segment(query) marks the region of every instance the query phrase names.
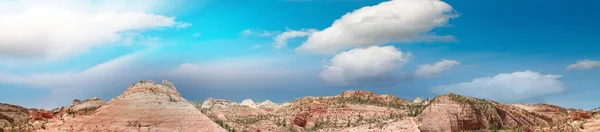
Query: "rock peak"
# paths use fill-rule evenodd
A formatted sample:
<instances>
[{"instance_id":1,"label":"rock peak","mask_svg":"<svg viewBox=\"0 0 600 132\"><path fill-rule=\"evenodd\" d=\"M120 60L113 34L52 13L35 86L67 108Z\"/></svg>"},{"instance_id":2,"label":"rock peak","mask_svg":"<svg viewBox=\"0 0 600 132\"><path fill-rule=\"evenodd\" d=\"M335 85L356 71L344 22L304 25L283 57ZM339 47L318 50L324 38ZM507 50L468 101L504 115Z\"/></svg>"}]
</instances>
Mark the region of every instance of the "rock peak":
<instances>
[{"instance_id":1,"label":"rock peak","mask_svg":"<svg viewBox=\"0 0 600 132\"><path fill-rule=\"evenodd\" d=\"M104 105L97 109L92 113L86 117L67 122L56 123L52 130L43 130L46 131L200 131L223 132L227 131L207 117L190 102L183 98L174 87L173 84L167 81L162 81L159 85L149 79L148 81L143 81L133 84L120 95L114 98ZM91 106L97 106L101 100L95 100L87 103L83 102L75 107L85 110Z\"/></svg>"},{"instance_id":2,"label":"rock peak","mask_svg":"<svg viewBox=\"0 0 600 132\"><path fill-rule=\"evenodd\" d=\"M118 96L113 99L132 98L130 99L136 98L141 99L158 98L165 99L172 102L178 102L182 101L187 102L176 89L174 85L170 82L166 80L164 80L159 84L158 84L151 80L140 80L139 82L131 85L125 92Z\"/></svg>"},{"instance_id":3,"label":"rock peak","mask_svg":"<svg viewBox=\"0 0 600 132\"><path fill-rule=\"evenodd\" d=\"M257 106L255 102L251 99L247 99L243 100L240 104L240 105L244 105L252 108L256 108Z\"/></svg>"}]
</instances>

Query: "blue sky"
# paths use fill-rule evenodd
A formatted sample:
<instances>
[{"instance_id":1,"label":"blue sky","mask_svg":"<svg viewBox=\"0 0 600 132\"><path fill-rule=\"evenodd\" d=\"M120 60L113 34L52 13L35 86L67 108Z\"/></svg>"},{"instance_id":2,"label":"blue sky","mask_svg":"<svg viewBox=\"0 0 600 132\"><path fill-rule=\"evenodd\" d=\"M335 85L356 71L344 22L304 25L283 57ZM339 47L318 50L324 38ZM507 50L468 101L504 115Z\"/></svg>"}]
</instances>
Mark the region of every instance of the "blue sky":
<instances>
[{"instance_id":1,"label":"blue sky","mask_svg":"<svg viewBox=\"0 0 600 132\"><path fill-rule=\"evenodd\" d=\"M187 100L198 101L211 97L240 101L249 98L259 102L268 99L278 102L289 101L299 97L336 95L347 89L364 89L383 94L393 94L402 98L431 97L448 92L512 103L549 103L571 108L595 108L600 106L597 102L600 98L593 93L600 93L600 32L600 9L596 8L600 2L591 0L574 2L554 0L505 0L501 1L417 0L304 0L300 1L280 0L250 1L243 0L221 1L216 0L196 1L105 1L63 1L59 2L27 1L0 1L0 101L30 107L53 108L69 104L72 99L84 99L97 96L107 101L118 95L132 83L142 80L171 80Z\"/></svg>"}]
</instances>

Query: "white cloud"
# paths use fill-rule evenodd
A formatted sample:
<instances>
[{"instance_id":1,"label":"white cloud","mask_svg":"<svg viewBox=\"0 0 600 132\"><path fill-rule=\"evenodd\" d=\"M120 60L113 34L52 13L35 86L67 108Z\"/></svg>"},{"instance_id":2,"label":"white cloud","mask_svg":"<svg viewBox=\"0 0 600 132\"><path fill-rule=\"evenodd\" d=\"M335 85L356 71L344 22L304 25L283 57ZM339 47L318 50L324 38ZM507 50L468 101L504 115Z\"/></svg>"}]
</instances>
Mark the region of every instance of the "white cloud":
<instances>
[{"instance_id":1,"label":"white cloud","mask_svg":"<svg viewBox=\"0 0 600 132\"><path fill-rule=\"evenodd\" d=\"M288 42L288 39L292 39L293 38L309 36L313 33L317 31L316 29L303 29L299 30L289 30L280 34L273 38L274 40L273 47L277 49L287 46Z\"/></svg>"},{"instance_id":2,"label":"white cloud","mask_svg":"<svg viewBox=\"0 0 600 132\"><path fill-rule=\"evenodd\" d=\"M393 0L380 3L377 5L364 7L347 14L338 19L329 27L321 31L316 32L309 37L307 41L297 48L297 50L310 53L329 54L342 50L358 47L365 47L383 44L389 42L405 42L429 40L448 40L454 38L451 36L438 36L429 32L434 28L446 26L449 19L456 17L453 8L445 2L438 0Z\"/></svg>"},{"instance_id":3,"label":"white cloud","mask_svg":"<svg viewBox=\"0 0 600 132\"><path fill-rule=\"evenodd\" d=\"M7 13L0 13L0 58L16 59L29 58L34 58L48 60L58 59L73 56L89 50L90 48L112 44L130 40L131 34L139 33L145 30L164 27L185 27L192 24L176 22L174 17L164 16L150 13L138 12L117 12L112 10L104 11L92 11L72 10L58 6L48 6L33 4L33 6L24 5L20 10L14 11Z\"/></svg>"},{"instance_id":4,"label":"white cloud","mask_svg":"<svg viewBox=\"0 0 600 132\"><path fill-rule=\"evenodd\" d=\"M382 47L376 46L372 46L367 48L361 48L353 49L349 51L343 52L335 56L330 60L330 64L325 66L325 70L320 73L320 77L328 83L341 86L360 85L394 85L398 80L398 76L393 74L394 70L399 68L409 61L410 53L404 53L391 46L386 46Z\"/></svg>"},{"instance_id":5,"label":"white cloud","mask_svg":"<svg viewBox=\"0 0 600 132\"><path fill-rule=\"evenodd\" d=\"M598 67L600 67L600 61L586 60L581 60L583 61L578 61L577 63L569 65L570 66L566 67L566 70L579 70L590 69Z\"/></svg>"},{"instance_id":6,"label":"white cloud","mask_svg":"<svg viewBox=\"0 0 600 132\"><path fill-rule=\"evenodd\" d=\"M460 64L458 61L454 60L443 60L441 61L436 63L432 65L429 64L418 66L418 68L415 72L415 75L418 77L425 77L423 78L435 77L439 75L440 73L449 69L452 67Z\"/></svg>"},{"instance_id":7,"label":"white cloud","mask_svg":"<svg viewBox=\"0 0 600 132\"><path fill-rule=\"evenodd\" d=\"M269 37L273 36L278 33L274 31L269 31L258 29L246 29L241 32L240 33L242 37L258 36L261 37Z\"/></svg>"},{"instance_id":8,"label":"white cloud","mask_svg":"<svg viewBox=\"0 0 600 132\"><path fill-rule=\"evenodd\" d=\"M433 92L441 94L449 92L458 94L501 101L516 102L522 102L525 100L561 92L566 89L564 84L559 79L563 76L550 74L544 75L537 72L527 71L522 72L516 72L508 74L499 74L493 77L489 77L477 78L470 82L466 82L455 84L437 86L431 89Z\"/></svg>"},{"instance_id":9,"label":"white cloud","mask_svg":"<svg viewBox=\"0 0 600 132\"><path fill-rule=\"evenodd\" d=\"M187 28L188 27L192 26L192 24L188 23L180 23L178 24L177 24L176 28L179 29Z\"/></svg>"}]
</instances>

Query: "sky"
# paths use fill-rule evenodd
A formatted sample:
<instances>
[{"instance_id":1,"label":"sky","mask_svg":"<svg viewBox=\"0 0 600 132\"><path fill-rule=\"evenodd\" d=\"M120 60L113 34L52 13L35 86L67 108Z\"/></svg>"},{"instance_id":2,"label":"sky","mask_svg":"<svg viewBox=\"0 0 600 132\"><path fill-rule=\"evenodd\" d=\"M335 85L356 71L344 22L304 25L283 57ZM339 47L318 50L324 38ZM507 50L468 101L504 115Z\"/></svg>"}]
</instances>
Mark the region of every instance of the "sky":
<instances>
[{"instance_id":1,"label":"sky","mask_svg":"<svg viewBox=\"0 0 600 132\"><path fill-rule=\"evenodd\" d=\"M130 84L142 80L171 80L183 96L190 101L201 101L210 97L241 101L249 98L260 103L267 99L277 102L291 101L304 96L325 96L336 95L346 90L364 89L380 94L392 94L411 101L414 97L431 98L441 94L451 93L509 103L548 103L570 108L592 109L600 106L600 79L600 7L600 1L590 0L573 1L551 0L494 0L490 1L436 0L267 0L260 1L236 0L194 0L186 1L146 0L121 1L117 0L70 1L0 0L0 102L20 105L32 108L55 108L70 104L73 99L85 99L97 97L107 101L123 92Z\"/></svg>"}]
</instances>

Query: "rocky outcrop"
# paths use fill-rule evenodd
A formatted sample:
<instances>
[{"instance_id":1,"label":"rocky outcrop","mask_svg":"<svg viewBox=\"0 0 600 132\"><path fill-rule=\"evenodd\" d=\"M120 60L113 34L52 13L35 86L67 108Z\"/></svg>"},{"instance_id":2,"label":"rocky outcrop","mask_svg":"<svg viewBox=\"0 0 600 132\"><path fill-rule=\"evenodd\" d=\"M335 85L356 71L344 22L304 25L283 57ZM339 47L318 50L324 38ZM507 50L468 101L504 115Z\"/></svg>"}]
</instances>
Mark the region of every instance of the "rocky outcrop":
<instances>
[{"instance_id":1,"label":"rocky outcrop","mask_svg":"<svg viewBox=\"0 0 600 132\"><path fill-rule=\"evenodd\" d=\"M579 131L586 132L600 132L600 114L593 114L591 118L590 119L586 119L580 126L579 124Z\"/></svg>"},{"instance_id":2,"label":"rocky outcrop","mask_svg":"<svg viewBox=\"0 0 600 132\"><path fill-rule=\"evenodd\" d=\"M341 93L339 96L343 98L354 98L358 99L363 100L378 102L392 104L401 105L405 105L410 104L410 102L392 95L384 94L386 95L378 95L372 92L363 90L351 91L353 90L349 90Z\"/></svg>"},{"instance_id":3,"label":"rocky outcrop","mask_svg":"<svg viewBox=\"0 0 600 132\"><path fill-rule=\"evenodd\" d=\"M257 104L251 99L247 99L243 100L240 104L240 105L247 106L253 108L257 108Z\"/></svg>"},{"instance_id":4,"label":"rocky outcrop","mask_svg":"<svg viewBox=\"0 0 600 132\"><path fill-rule=\"evenodd\" d=\"M0 130L3 130L3 128L8 128L21 125L27 123L29 116L29 110L23 107L16 105L6 104L4 103L0 103Z\"/></svg>"},{"instance_id":5,"label":"rocky outcrop","mask_svg":"<svg viewBox=\"0 0 600 132\"><path fill-rule=\"evenodd\" d=\"M593 109L590 111L592 114L600 114L600 107Z\"/></svg>"},{"instance_id":6,"label":"rocky outcrop","mask_svg":"<svg viewBox=\"0 0 600 132\"><path fill-rule=\"evenodd\" d=\"M92 115L77 117L70 120L66 120L62 121L58 120L47 124L49 129L43 131L212 131L226 131L203 114L188 101L181 96L170 82L164 80L161 84L157 84L151 81L140 81L139 83L133 84L123 93L111 100L105 105L96 110Z\"/></svg>"},{"instance_id":7,"label":"rocky outcrop","mask_svg":"<svg viewBox=\"0 0 600 132\"><path fill-rule=\"evenodd\" d=\"M428 105L430 102L430 98L424 99L423 99L419 97L415 97L417 98L413 99L412 104L419 105Z\"/></svg>"},{"instance_id":8,"label":"rocky outcrop","mask_svg":"<svg viewBox=\"0 0 600 132\"><path fill-rule=\"evenodd\" d=\"M280 106L279 105L269 100L265 100L265 101L258 104L257 106L260 107L271 107L275 108Z\"/></svg>"},{"instance_id":9,"label":"rocky outcrop","mask_svg":"<svg viewBox=\"0 0 600 132\"><path fill-rule=\"evenodd\" d=\"M493 101L460 96L455 94L446 94L437 97L429 104L417 118L420 123L419 128L422 131L453 131L476 130L491 130L525 128L535 126L549 126L557 123L565 119L566 111L561 108L548 105L530 106L525 105L517 106L501 104Z\"/></svg>"},{"instance_id":10,"label":"rocky outcrop","mask_svg":"<svg viewBox=\"0 0 600 132\"><path fill-rule=\"evenodd\" d=\"M385 124L381 125L375 124L367 124L359 126L354 127L336 128L325 128L319 131L327 132L331 131L340 132L420 132L417 125L416 120L412 117L405 119L396 121L392 120L387 120Z\"/></svg>"},{"instance_id":11,"label":"rocky outcrop","mask_svg":"<svg viewBox=\"0 0 600 132\"><path fill-rule=\"evenodd\" d=\"M84 115L88 115L95 111L97 109L107 104L106 103L106 102L97 97L95 97L82 101L73 100L73 104L72 104L66 109L66 113L71 114Z\"/></svg>"},{"instance_id":12,"label":"rocky outcrop","mask_svg":"<svg viewBox=\"0 0 600 132\"><path fill-rule=\"evenodd\" d=\"M141 81L132 85L122 94L107 102L94 98L83 100L74 100L72 104L56 110L28 109L16 105L0 104L0 126L4 127L3 131L156 131L340 131L344 132L361 131L400 131L415 132L422 131L426 132L479 131L561 131L570 132L574 131L591 132L600 131L600 115L597 110L585 111L577 109L566 109L558 106L547 104L503 104L489 100L480 99L452 94L439 95L432 100L418 98L410 102L391 95L378 95L368 91L346 91L339 95L322 97L304 97L280 105L269 100L257 103L249 99L245 100L240 104L227 100L210 98L201 102L192 103L183 98L171 83L167 81L157 84L151 81ZM69 116L56 116L64 114Z\"/></svg>"},{"instance_id":13,"label":"rocky outcrop","mask_svg":"<svg viewBox=\"0 0 600 132\"><path fill-rule=\"evenodd\" d=\"M238 103L227 100L221 99L208 98L208 99L202 102L198 103L194 103L194 104L197 108L208 109L215 107L216 108L221 109L227 107L231 105L235 105Z\"/></svg>"}]
</instances>

